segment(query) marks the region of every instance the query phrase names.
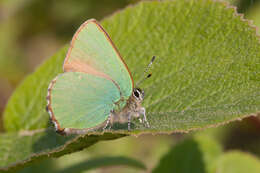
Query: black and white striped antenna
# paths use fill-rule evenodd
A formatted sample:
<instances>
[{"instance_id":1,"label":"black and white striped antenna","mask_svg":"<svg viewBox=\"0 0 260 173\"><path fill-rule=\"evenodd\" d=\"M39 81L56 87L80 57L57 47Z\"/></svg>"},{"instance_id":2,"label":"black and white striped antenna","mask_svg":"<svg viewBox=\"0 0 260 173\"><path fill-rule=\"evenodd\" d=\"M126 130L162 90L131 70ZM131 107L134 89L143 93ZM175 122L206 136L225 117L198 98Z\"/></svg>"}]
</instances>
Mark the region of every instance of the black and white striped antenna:
<instances>
[{"instance_id":1,"label":"black and white striped antenna","mask_svg":"<svg viewBox=\"0 0 260 173\"><path fill-rule=\"evenodd\" d=\"M150 62L146 68L144 72L143 78L138 82L137 83L136 87L137 86L138 86L144 81L152 76L152 73L148 73L147 75L147 73L152 65L155 59L155 56L153 56Z\"/></svg>"}]
</instances>

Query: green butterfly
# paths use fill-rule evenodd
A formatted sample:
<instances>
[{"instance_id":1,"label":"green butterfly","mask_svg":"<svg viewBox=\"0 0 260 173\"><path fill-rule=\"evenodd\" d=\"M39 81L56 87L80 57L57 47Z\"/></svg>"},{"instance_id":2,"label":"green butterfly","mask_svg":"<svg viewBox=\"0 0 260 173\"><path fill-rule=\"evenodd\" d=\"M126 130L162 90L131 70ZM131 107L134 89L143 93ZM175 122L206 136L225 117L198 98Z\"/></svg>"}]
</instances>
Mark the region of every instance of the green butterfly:
<instances>
[{"instance_id":1,"label":"green butterfly","mask_svg":"<svg viewBox=\"0 0 260 173\"><path fill-rule=\"evenodd\" d=\"M128 68L124 62L115 46L101 25L94 19L90 19L81 25L73 37L63 65L64 72L56 77L50 84L48 88L47 103L47 110L54 125L57 132L61 134L83 134L89 131L101 128L106 129L110 123L110 128L114 122L124 123L128 122L128 130L130 130L131 118L139 118L140 122L149 127L149 124L146 118L145 108L141 106L144 96L144 92L138 88L134 88L133 80ZM140 115L144 115L142 119Z\"/></svg>"}]
</instances>

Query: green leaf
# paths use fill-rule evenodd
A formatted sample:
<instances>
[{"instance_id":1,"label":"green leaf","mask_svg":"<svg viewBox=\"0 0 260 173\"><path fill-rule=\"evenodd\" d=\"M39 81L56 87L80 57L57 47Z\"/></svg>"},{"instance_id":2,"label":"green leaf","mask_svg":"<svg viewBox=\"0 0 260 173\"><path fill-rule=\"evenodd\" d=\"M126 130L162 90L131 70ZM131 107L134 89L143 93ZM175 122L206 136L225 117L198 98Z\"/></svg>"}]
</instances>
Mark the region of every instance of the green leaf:
<instances>
[{"instance_id":1,"label":"green leaf","mask_svg":"<svg viewBox=\"0 0 260 173\"><path fill-rule=\"evenodd\" d=\"M78 136L74 135L65 137L58 134L51 129L51 130L24 131L19 133L8 133L0 135L0 170L5 170L22 168L31 162L37 159L41 159L49 157L58 157L63 155L69 153L76 151L81 150L94 144L98 141L114 139L125 136L123 135L117 135L105 134L101 136L99 135L94 135Z\"/></svg>"},{"instance_id":2,"label":"green leaf","mask_svg":"<svg viewBox=\"0 0 260 173\"><path fill-rule=\"evenodd\" d=\"M140 79L146 66L153 55L157 56L154 66L152 79L145 81L142 86L147 94L143 105L147 108L147 115L153 131L186 131L192 129L205 127L231 121L258 112L260 103L260 52L259 39L252 28L238 17L233 8L227 8L224 4L207 0L198 1L154 2L144 2L124 10L103 21L104 26L115 42L131 70L135 80ZM38 69L36 73L28 77L16 91L10 100L5 113L5 126L8 131L27 130L46 127L46 124L37 122L46 122L47 117L44 109L47 86L51 79L61 71L62 60L65 56L65 49L64 49ZM137 123L135 128L150 131L150 129L144 129Z\"/></svg>"},{"instance_id":3,"label":"green leaf","mask_svg":"<svg viewBox=\"0 0 260 173\"><path fill-rule=\"evenodd\" d=\"M125 9L103 20L102 24L118 47L130 69L136 82L142 78L143 72L153 55L157 56L152 69L153 76L141 84L146 93L146 97L143 104L147 111L147 115L151 128L145 128L136 121L132 126L133 131L129 132L124 128L116 127L111 137L117 137L121 134L139 134L143 132L168 132L181 132L215 126L255 114L260 110L260 50L259 39L256 35L255 29L237 15L233 8L229 8L220 2L208 0L186 0L182 1L148 2L143 2ZM55 76L62 71L62 62L68 49L64 48L40 67L36 72L26 78L13 94L9 101L4 114L4 125L7 132L18 132L22 130L35 130L49 127L48 115L45 111L46 100L45 99L48 85ZM25 152L18 150L16 154L22 157L16 157L9 160L5 157L0 157L1 167L14 167L18 164L37 159L35 151ZM48 146L42 150L42 157L47 157L47 152L66 154L87 146L92 141L86 135L77 140L67 139L72 144L79 143L79 147L65 150L61 147L60 152ZM25 143L20 143L14 138L10 138L9 142L18 146L25 145L31 146L35 143L34 134L31 139ZM0 152L6 155L11 149L7 144ZM103 139L102 135L95 140ZM95 134L103 134L99 132Z\"/></svg>"},{"instance_id":4,"label":"green leaf","mask_svg":"<svg viewBox=\"0 0 260 173\"><path fill-rule=\"evenodd\" d=\"M201 0L199 1L187 1L142 3L134 8L129 8L118 14L104 21L103 24L112 37L133 73L135 81L140 79L146 66L153 55L157 56L152 70L153 75L151 79L145 81L142 86L146 94L146 97L143 105L146 107L148 119L153 129L163 131L187 131L191 129L203 128L241 118L249 115L254 114L260 110L260 52L259 39L256 35L256 30L250 27L248 23L240 20L242 19L236 14L233 8L227 8L223 3Z\"/></svg>"},{"instance_id":5,"label":"green leaf","mask_svg":"<svg viewBox=\"0 0 260 173\"><path fill-rule=\"evenodd\" d=\"M158 165L153 171L153 173L158 173L162 172L167 173L173 172L190 173L190 172L197 173L201 173L210 172L212 169L212 164L221 153L221 147L214 139L204 135L200 135L199 137L198 135L193 138L185 140L182 142L173 147L165 156L163 156Z\"/></svg>"},{"instance_id":6,"label":"green leaf","mask_svg":"<svg viewBox=\"0 0 260 173\"><path fill-rule=\"evenodd\" d=\"M226 153L219 158L216 163L216 168L214 172L229 173L246 173L244 172L253 173L259 173L260 171L260 160L257 158L249 154L237 151L234 151Z\"/></svg>"},{"instance_id":7,"label":"green leaf","mask_svg":"<svg viewBox=\"0 0 260 173\"><path fill-rule=\"evenodd\" d=\"M82 162L72 166L63 170L58 171L55 173L65 173L78 172L87 171L87 170L100 168L106 166L127 166L145 170L146 168L144 164L139 161L130 158L124 157L100 157L102 158L97 158Z\"/></svg>"}]
</instances>

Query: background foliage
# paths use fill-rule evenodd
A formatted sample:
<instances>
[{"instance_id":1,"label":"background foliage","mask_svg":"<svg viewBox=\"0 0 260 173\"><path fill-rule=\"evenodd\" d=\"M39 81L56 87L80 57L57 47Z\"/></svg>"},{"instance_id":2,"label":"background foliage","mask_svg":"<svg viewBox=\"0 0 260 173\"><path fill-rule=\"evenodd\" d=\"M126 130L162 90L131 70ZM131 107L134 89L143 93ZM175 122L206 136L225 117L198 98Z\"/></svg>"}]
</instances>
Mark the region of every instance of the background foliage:
<instances>
[{"instance_id":1,"label":"background foliage","mask_svg":"<svg viewBox=\"0 0 260 173\"><path fill-rule=\"evenodd\" d=\"M1 2L0 11L0 78L1 82L0 91L1 107L2 111L11 92L24 77L46 58L54 53L63 45L69 42L73 33L80 24L88 18L92 18L101 19L105 16L109 15L117 9L122 8L129 4L136 3L136 1L114 1L113 3L106 1L102 2L88 1L65 1L61 2L57 1L32 1L25 0L17 2L7 1ZM259 144L260 138L259 134L260 120L256 117L246 119L241 122L232 123L223 127L209 130L199 133L205 133L206 137L190 137L193 135L179 135L154 137L152 136L145 136L137 138L128 137L115 141L107 142L101 142L93 146L82 152L64 156L58 159L48 159L34 164L21 170L27 172L37 169L38 173L43 167L53 171L65 171L82 162L91 163L91 159L100 156L114 156L116 161L118 155L128 156L144 162L148 170L152 170L155 166L162 155L167 152L166 158L177 152L173 157L173 162L185 156L178 156L179 148L185 147L185 150L194 151L194 157L199 156L205 157L205 159L200 159L200 166L197 170L208 172L221 168L229 170L228 166L221 166L234 163L233 158L241 158L241 161L236 160L235 162L248 163L246 169L259 170L259 161L257 157L260 153ZM245 13L247 17L255 20L255 24L259 26L259 2L250 0L251 1L231 1L239 7L238 11ZM23 123L27 126L22 125L22 129L37 129L41 127L49 126L45 120L37 119L30 123ZM130 161L126 161L132 164L133 168L115 167L110 168L111 173L116 170L135 172L137 167L143 167ZM107 28L113 39L118 40L118 35L113 28L118 26L110 26L109 19L102 24ZM116 43L123 55L131 55L124 44L125 37ZM51 61L56 61L60 63L66 48L56 55L56 59L49 60L49 64L56 63ZM13 131L20 126L11 121L5 130L9 131ZM195 145L201 146L206 141L213 141L216 140L221 144L211 144L207 147L200 147L194 148ZM235 149L249 152L256 156L232 151L220 156L220 153ZM135 78L139 79L144 65L136 66L136 71ZM16 134L7 136L8 139L18 139L27 141L29 137L23 139ZM141 56L149 59L150 54L161 50L160 45L151 50L155 51ZM171 160L162 158L158 167L154 171L162 169L163 165L169 166L162 160ZM50 71L49 79L53 78L61 69L55 69L55 72ZM6 146L10 145L7 140L0 140L0 146ZM54 148L57 143L64 144L65 140L61 138L53 144ZM132 45L135 52L142 51L137 45ZM72 148L77 148L77 144L73 144L65 151L68 152ZM174 169L184 172L185 167L175 167ZM180 129L186 130L191 127L186 128L180 123ZM210 159L218 156L221 157L214 162ZM118 161L109 165L122 165ZM127 60L131 66L135 66L131 60ZM57 140L56 136L50 132L53 139ZM112 138L108 135L103 138L104 140ZM21 119L16 119L16 123L22 123ZM39 112L31 105L32 111ZM258 66L255 67L256 72L260 72ZM148 97L148 101L157 99ZM40 119L46 115L37 115ZM56 156L63 155L62 153L51 155ZM212 165L208 165L209 161L215 163ZM31 93L28 90L24 97ZM113 151L115 147L119 150L117 152ZM37 90L36 84L34 86L33 90ZM30 110L25 110L31 113L29 116L33 114ZM94 162L101 162L97 158ZM18 107L21 103L12 106ZM45 148L45 146L37 146L40 148ZM48 62L43 65L48 67ZM40 72L38 78L42 78ZM30 149L36 149L32 145ZM101 169L93 171L105 171ZM9 114L14 115L15 111ZM3 132L3 125L0 126ZM179 140L184 141L179 144ZM133 38L139 38L134 35ZM95 137L92 144L95 143ZM13 144L14 149L17 146ZM89 162L85 161L90 158ZM101 159L102 163L106 162ZM35 100L39 100L36 96ZM82 145L85 147L90 145ZM179 56L183 55L181 52ZM19 118L19 112L17 114Z\"/></svg>"}]
</instances>

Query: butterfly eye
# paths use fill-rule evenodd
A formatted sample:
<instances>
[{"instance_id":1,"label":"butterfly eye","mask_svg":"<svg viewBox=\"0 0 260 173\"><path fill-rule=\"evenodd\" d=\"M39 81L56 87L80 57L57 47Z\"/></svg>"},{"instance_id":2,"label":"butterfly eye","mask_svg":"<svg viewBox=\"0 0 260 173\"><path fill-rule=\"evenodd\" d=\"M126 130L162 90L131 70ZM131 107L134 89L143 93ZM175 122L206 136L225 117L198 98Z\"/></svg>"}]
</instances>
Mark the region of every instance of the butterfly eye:
<instances>
[{"instance_id":1,"label":"butterfly eye","mask_svg":"<svg viewBox=\"0 0 260 173\"><path fill-rule=\"evenodd\" d=\"M144 93L141 89L137 88L135 88L133 92L134 97L139 100L143 100L144 94Z\"/></svg>"},{"instance_id":2,"label":"butterfly eye","mask_svg":"<svg viewBox=\"0 0 260 173\"><path fill-rule=\"evenodd\" d=\"M140 95L138 91L134 91L134 93L135 97L139 98Z\"/></svg>"}]
</instances>

